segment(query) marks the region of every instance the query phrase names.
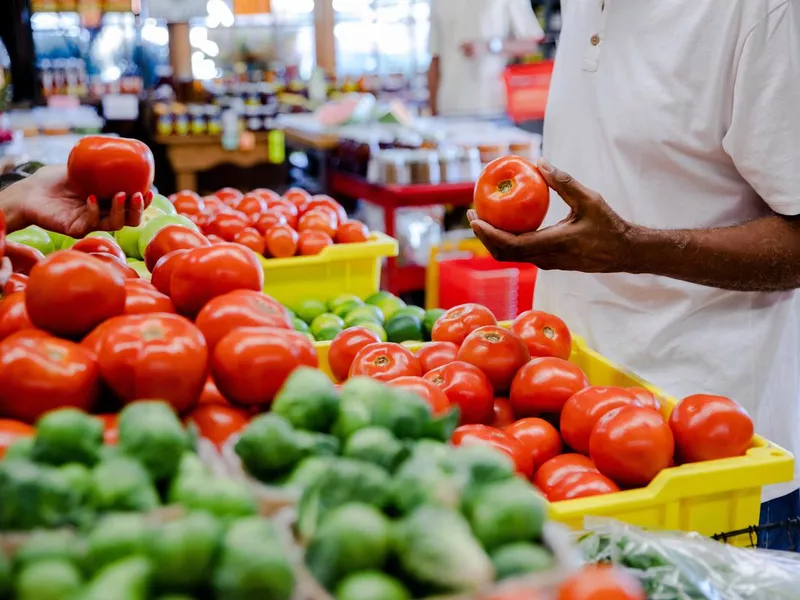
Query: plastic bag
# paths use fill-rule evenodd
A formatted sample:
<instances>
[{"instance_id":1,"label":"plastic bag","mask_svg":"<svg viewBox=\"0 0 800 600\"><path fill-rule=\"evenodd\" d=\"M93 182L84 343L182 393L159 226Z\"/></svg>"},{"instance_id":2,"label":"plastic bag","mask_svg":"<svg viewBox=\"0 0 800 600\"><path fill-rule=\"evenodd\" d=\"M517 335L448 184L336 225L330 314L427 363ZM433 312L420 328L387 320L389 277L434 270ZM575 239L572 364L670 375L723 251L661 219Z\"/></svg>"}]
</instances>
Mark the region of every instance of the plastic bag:
<instances>
[{"instance_id":1,"label":"plastic bag","mask_svg":"<svg viewBox=\"0 0 800 600\"><path fill-rule=\"evenodd\" d=\"M733 547L695 534L645 531L617 521L602 519L586 519L586 533L580 537L580 548L586 560L593 563L611 563L626 567L638 576L651 600L788 600L800 597L800 560L794 554Z\"/></svg>"}]
</instances>

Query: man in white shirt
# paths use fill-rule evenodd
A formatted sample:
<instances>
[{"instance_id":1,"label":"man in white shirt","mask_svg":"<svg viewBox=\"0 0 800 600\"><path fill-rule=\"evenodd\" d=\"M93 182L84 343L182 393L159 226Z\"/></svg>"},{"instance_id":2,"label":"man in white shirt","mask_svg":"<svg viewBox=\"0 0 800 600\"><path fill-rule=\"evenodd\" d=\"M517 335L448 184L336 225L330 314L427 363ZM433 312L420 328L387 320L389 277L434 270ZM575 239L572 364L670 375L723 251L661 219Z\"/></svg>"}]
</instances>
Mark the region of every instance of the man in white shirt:
<instances>
[{"instance_id":1,"label":"man in white shirt","mask_svg":"<svg viewBox=\"0 0 800 600\"><path fill-rule=\"evenodd\" d=\"M796 0L562 0L563 23L545 123L543 175L553 190L548 228L516 237L497 230L470 214L474 231L498 259L530 261L543 269L536 286L536 306L559 315L595 348L677 396L706 391L729 396L744 406L755 419L757 431L800 457L800 157L800 2ZM761 521L775 522L800 513L797 476L794 483L766 489ZM759 542L780 549L789 540L764 537Z\"/></svg>"},{"instance_id":2,"label":"man in white shirt","mask_svg":"<svg viewBox=\"0 0 800 600\"><path fill-rule=\"evenodd\" d=\"M428 74L431 108L434 115L495 118L503 116L506 108L503 75L509 57L533 53L544 34L532 10L530 0L431 0L431 19L429 49L432 59Z\"/></svg>"}]
</instances>

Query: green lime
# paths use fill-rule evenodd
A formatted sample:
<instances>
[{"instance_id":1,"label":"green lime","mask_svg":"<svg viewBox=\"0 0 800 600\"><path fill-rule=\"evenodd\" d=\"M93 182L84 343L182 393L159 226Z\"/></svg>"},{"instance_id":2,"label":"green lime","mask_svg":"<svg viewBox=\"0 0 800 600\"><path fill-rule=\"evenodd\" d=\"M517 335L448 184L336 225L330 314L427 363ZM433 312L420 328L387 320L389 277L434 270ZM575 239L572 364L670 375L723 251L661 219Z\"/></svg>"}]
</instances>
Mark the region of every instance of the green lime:
<instances>
[{"instance_id":1,"label":"green lime","mask_svg":"<svg viewBox=\"0 0 800 600\"><path fill-rule=\"evenodd\" d=\"M345 326L344 321L339 317L330 313L323 313L315 318L310 325L310 332L315 338L319 339L319 333L325 329L335 329L342 330Z\"/></svg>"},{"instance_id":2,"label":"green lime","mask_svg":"<svg viewBox=\"0 0 800 600\"><path fill-rule=\"evenodd\" d=\"M377 307L370 305L366 305L353 309L345 318L345 323L347 327L353 326L356 323L366 321L371 321L381 325L384 323L385 319L383 313Z\"/></svg>"},{"instance_id":3,"label":"green lime","mask_svg":"<svg viewBox=\"0 0 800 600\"><path fill-rule=\"evenodd\" d=\"M309 324L317 317L327 312L327 308L324 302L312 299L310 300L305 300L296 304L292 309L296 315L298 317L306 323Z\"/></svg>"},{"instance_id":4,"label":"green lime","mask_svg":"<svg viewBox=\"0 0 800 600\"><path fill-rule=\"evenodd\" d=\"M331 312L335 313L337 308L343 305L348 304L363 305L364 303L359 297L351 294L345 294L336 297L328 301L328 307Z\"/></svg>"},{"instance_id":5,"label":"green lime","mask_svg":"<svg viewBox=\"0 0 800 600\"><path fill-rule=\"evenodd\" d=\"M365 305L359 300L357 301L348 301L339 305L331 311L342 318L346 318L352 311Z\"/></svg>"},{"instance_id":6,"label":"green lime","mask_svg":"<svg viewBox=\"0 0 800 600\"><path fill-rule=\"evenodd\" d=\"M335 600L411 600L411 595L401 582L390 576L378 571L362 571L345 577L338 585L335 590Z\"/></svg>"},{"instance_id":7,"label":"green lime","mask_svg":"<svg viewBox=\"0 0 800 600\"><path fill-rule=\"evenodd\" d=\"M407 306L397 310L393 313L392 318L395 318L399 316L408 315L416 316L418 318L422 321L425 317L426 312L423 308L416 306Z\"/></svg>"},{"instance_id":8,"label":"green lime","mask_svg":"<svg viewBox=\"0 0 800 600\"><path fill-rule=\"evenodd\" d=\"M377 334L382 342L386 342L388 338L386 331L381 325L372 321L363 321L352 326L355 327L361 327L369 330Z\"/></svg>"},{"instance_id":9,"label":"green lime","mask_svg":"<svg viewBox=\"0 0 800 600\"><path fill-rule=\"evenodd\" d=\"M433 328L436 322L446 311L440 308L425 311L425 314L423 320L423 326L426 340L430 340Z\"/></svg>"},{"instance_id":10,"label":"green lime","mask_svg":"<svg viewBox=\"0 0 800 600\"><path fill-rule=\"evenodd\" d=\"M398 297L392 297L391 298L387 298L379 302L376 306L380 309L383 314L385 319L391 319L397 311L407 307L406 303Z\"/></svg>"},{"instance_id":11,"label":"green lime","mask_svg":"<svg viewBox=\"0 0 800 600\"><path fill-rule=\"evenodd\" d=\"M315 341L331 341L343 330L340 328L332 327L324 328L317 333L315 337Z\"/></svg>"},{"instance_id":12,"label":"green lime","mask_svg":"<svg viewBox=\"0 0 800 600\"><path fill-rule=\"evenodd\" d=\"M398 343L409 341L424 341L422 322L420 318L414 315L405 314L393 317L386 323L385 327L389 342Z\"/></svg>"},{"instance_id":13,"label":"green lime","mask_svg":"<svg viewBox=\"0 0 800 600\"><path fill-rule=\"evenodd\" d=\"M376 305L380 303L380 302L389 298L394 298L394 295L387 291L380 291L368 297L365 301L366 304L372 305Z\"/></svg>"},{"instance_id":14,"label":"green lime","mask_svg":"<svg viewBox=\"0 0 800 600\"><path fill-rule=\"evenodd\" d=\"M296 317L292 319L294 329L299 332L306 333L309 331L308 325L302 320Z\"/></svg>"},{"instance_id":15,"label":"green lime","mask_svg":"<svg viewBox=\"0 0 800 600\"><path fill-rule=\"evenodd\" d=\"M552 569L554 564L554 557L547 549L540 545L528 542L514 542L500 547L491 554L491 559L496 571L497 579L500 580L527 575Z\"/></svg>"}]
</instances>

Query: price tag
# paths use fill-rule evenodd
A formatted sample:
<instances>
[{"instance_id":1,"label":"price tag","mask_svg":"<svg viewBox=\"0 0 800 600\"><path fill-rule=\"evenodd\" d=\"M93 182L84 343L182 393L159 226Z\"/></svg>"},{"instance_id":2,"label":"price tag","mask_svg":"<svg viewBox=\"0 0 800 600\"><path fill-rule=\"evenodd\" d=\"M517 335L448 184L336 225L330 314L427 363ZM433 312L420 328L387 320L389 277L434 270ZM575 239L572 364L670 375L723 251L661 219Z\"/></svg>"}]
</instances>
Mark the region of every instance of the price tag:
<instances>
[{"instance_id":1,"label":"price tag","mask_svg":"<svg viewBox=\"0 0 800 600\"><path fill-rule=\"evenodd\" d=\"M207 12L206 8L207 0L161 0L161 1L149 3L149 16L152 18L163 19L169 22L187 22L192 18L205 16Z\"/></svg>"}]
</instances>

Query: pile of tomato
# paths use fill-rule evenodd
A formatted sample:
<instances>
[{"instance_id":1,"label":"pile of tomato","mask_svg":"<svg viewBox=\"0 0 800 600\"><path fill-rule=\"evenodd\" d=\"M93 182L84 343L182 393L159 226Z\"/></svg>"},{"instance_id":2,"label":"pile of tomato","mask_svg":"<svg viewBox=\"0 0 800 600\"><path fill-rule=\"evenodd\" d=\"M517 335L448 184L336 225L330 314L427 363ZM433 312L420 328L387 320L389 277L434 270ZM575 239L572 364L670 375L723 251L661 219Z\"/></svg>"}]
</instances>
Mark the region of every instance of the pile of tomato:
<instances>
[{"instance_id":1,"label":"pile of tomato","mask_svg":"<svg viewBox=\"0 0 800 600\"><path fill-rule=\"evenodd\" d=\"M272 190L260 189L244 194L233 188L223 188L212 195L202 198L193 191L182 191L170 197L178 213L188 218L200 227L212 243L227 242L239 243L268 258L284 258L317 254L334 243L355 243L367 241L370 232L361 221L349 219L343 207L328 195L312 196L301 188L291 188L282 197Z\"/></svg>"},{"instance_id":2,"label":"pile of tomato","mask_svg":"<svg viewBox=\"0 0 800 600\"><path fill-rule=\"evenodd\" d=\"M364 375L413 389L426 398L436 413L444 413L453 405L460 407L461 421L451 441L455 444L486 444L501 449L513 458L519 472L531 480L552 501L570 500L647 486L662 470L676 465L743 455L752 444L753 424L746 412L729 398L698 394L683 399L669 416L658 398L648 389L592 386L581 368L568 360L572 347L571 333L559 317L538 311L524 312L507 328L499 325L491 312L483 306L470 304L453 308L437 321L432 333L433 342L414 352L401 345L379 342L373 332L357 328L342 332L330 345L329 362L336 379Z\"/></svg>"}]
</instances>

